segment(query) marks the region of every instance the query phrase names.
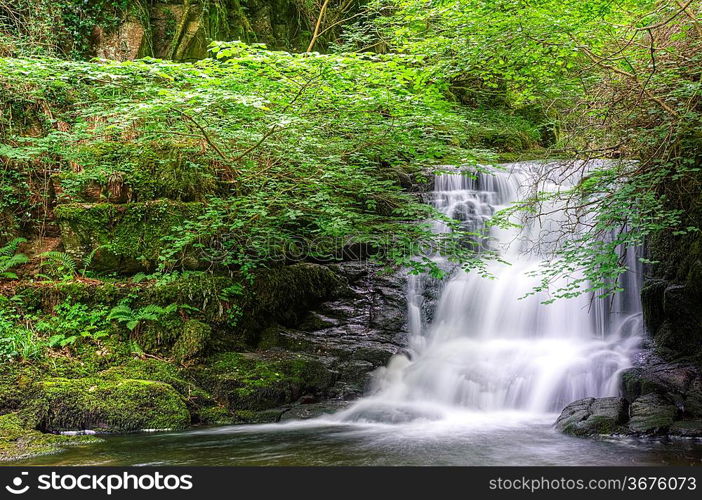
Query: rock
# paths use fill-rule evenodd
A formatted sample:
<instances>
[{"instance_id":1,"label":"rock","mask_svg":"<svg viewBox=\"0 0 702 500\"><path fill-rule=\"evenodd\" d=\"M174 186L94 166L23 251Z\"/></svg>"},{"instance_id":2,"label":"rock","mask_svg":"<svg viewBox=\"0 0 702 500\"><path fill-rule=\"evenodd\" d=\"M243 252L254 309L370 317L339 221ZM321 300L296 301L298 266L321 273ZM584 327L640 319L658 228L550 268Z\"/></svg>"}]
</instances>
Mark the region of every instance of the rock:
<instances>
[{"instance_id":1,"label":"rock","mask_svg":"<svg viewBox=\"0 0 702 500\"><path fill-rule=\"evenodd\" d=\"M678 416L678 408L667 399L659 394L651 393L639 397L631 403L630 410L630 419L628 423L628 427L631 432L638 434L650 434L657 435L666 433Z\"/></svg>"},{"instance_id":2,"label":"rock","mask_svg":"<svg viewBox=\"0 0 702 500\"><path fill-rule=\"evenodd\" d=\"M186 363L198 357L204 350L212 334L212 330L210 326L197 320L189 320L184 323L181 335L178 338L171 351L172 355L176 361L182 364Z\"/></svg>"},{"instance_id":3,"label":"rock","mask_svg":"<svg viewBox=\"0 0 702 500\"><path fill-rule=\"evenodd\" d=\"M280 417L279 421L303 420L320 417L320 416L334 413L343 409L349 405L349 403L345 401L335 400L331 400L313 404L298 405L291 408L284 412Z\"/></svg>"},{"instance_id":4,"label":"rock","mask_svg":"<svg viewBox=\"0 0 702 500\"><path fill-rule=\"evenodd\" d=\"M669 434L676 436L694 438L702 438L702 420L681 420L673 423L669 430Z\"/></svg>"},{"instance_id":5,"label":"rock","mask_svg":"<svg viewBox=\"0 0 702 500\"><path fill-rule=\"evenodd\" d=\"M650 356L643 365L625 371L622 375L622 384L623 396L631 402L643 395L655 393L663 396L676 405L680 407L684 415L690 417L702 416L702 375L697 367L689 364L678 362L667 362L658 357Z\"/></svg>"},{"instance_id":6,"label":"rock","mask_svg":"<svg viewBox=\"0 0 702 500\"><path fill-rule=\"evenodd\" d=\"M126 19L116 30L108 32L100 27L96 27L93 32L93 42L97 58L111 59L121 61L133 60L143 55L143 49L146 39L146 31L143 25L137 19Z\"/></svg>"},{"instance_id":7,"label":"rock","mask_svg":"<svg viewBox=\"0 0 702 500\"><path fill-rule=\"evenodd\" d=\"M662 324L665 317L663 306L663 299L665 290L668 284L665 280L648 280L644 285L641 291L641 299L642 307L646 328L651 332L656 332Z\"/></svg>"},{"instance_id":8,"label":"rock","mask_svg":"<svg viewBox=\"0 0 702 500\"><path fill-rule=\"evenodd\" d=\"M292 403L307 395L316 397L323 396L334 381L335 373L328 368L322 360L311 356L280 351L264 351L256 353L237 353L233 352L221 353L211 357L203 365L191 368L190 374L202 387L211 392L216 399L226 405L228 409L236 414L243 412L261 411Z\"/></svg>"},{"instance_id":9,"label":"rock","mask_svg":"<svg viewBox=\"0 0 702 500\"><path fill-rule=\"evenodd\" d=\"M567 434L582 436L605 435L623 432L622 424L626 421L628 404L624 398L610 397L608 398L585 398L569 404L562 412L555 424L556 429Z\"/></svg>"},{"instance_id":10,"label":"rock","mask_svg":"<svg viewBox=\"0 0 702 500\"><path fill-rule=\"evenodd\" d=\"M54 453L60 450L64 447L78 445L95 443L102 440L93 436L83 435L76 435L72 436L51 434L45 434L30 428L26 419L18 413L11 413L0 416L0 462Z\"/></svg>"},{"instance_id":11,"label":"rock","mask_svg":"<svg viewBox=\"0 0 702 500\"><path fill-rule=\"evenodd\" d=\"M37 429L46 432L53 432L90 429L105 432L124 432L148 429L180 429L190 425L190 416L183 399L170 385L160 382L127 379L113 380L97 378L68 379L62 378L52 378L39 382L29 406L30 412L37 416Z\"/></svg>"},{"instance_id":12,"label":"rock","mask_svg":"<svg viewBox=\"0 0 702 500\"><path fill-rule=\"evenodd\" d=\"M323 359L328 368L336 373L336 385L327 390L329 396L345 399L359 396L366 387L370 371L386 364L391 357L401 351L406 343L406 277L401 274L390 275L380 273L378 266L362 262L347 262L327 266L347 283L333 298L320 303L309 312L296 328L279 328L274 332L268 331L264 341L259 347L274 348L300 352Z\"/></svg>"},{"instance_id":13,"label":"rock","mask_svg":"<svg viewBox=\"0 0 702 500\"><path fill-rule=\"evenodd\" d=\"M698 377L690 383L687 391L684 396L683 410L684 414L694 417L702 418L702 377Z\"/></svg>"}]
</instances>

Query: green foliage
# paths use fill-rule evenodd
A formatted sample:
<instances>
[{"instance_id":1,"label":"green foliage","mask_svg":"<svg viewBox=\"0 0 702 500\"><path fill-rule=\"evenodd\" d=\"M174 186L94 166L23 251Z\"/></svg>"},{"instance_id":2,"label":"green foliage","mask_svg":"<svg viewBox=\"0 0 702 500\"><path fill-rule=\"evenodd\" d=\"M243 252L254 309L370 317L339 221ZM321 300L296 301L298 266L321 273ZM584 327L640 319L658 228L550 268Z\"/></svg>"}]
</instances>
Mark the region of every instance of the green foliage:
<instances>
[{"instance_id":1,"label":"green foliage","mask_svg":"<svg viewBox=\"0 0 702 500\"><path fill-rule=\"evenodd\" d=\"M51 348L72 346L81 342L98 342L109 335L109 324L107 320L107 309L103 306L90 306L80 303L74 303L69 299L54 308L53 315L47 318L42 318L35 323L34 329L48 338L47 343Z\"/></svg>"},{"instance_id":2,"label":"green foliage","mask_svg":"<svg viewBox=\"0 0 702 500\"><path fill-rule=\"evenodd\" d=\"M476 115L470 116L445 98L446 84L424 68L422 58L386 55L295 55L235 42L214 44L213 58L188 65L153 60L119 63L74 63L45 59L0 61L5 100L30 99L48 103L55 119L68 125L48 129L42 137L12 136L12 141L0 149L0 155L20 163L41 159L67 168L55 177L61 186L59 197L94 203L63 203L56 208L68 253L81 258L101 244L106 247L92 259L93 265L128 272L152 270L155 261L163 272L181 268L239 269L247 272L262 265L300 259L337 260L346 246L365 245L391 266L410 263L419 270L435 267L433 260L411 261L417 246L425 242L446 249L446 253L470 267L479 263L464 244L466 232L434 236L429 225L415 222L437 215L399 185L415 177L420 182L426 169L442 163L474 164L487 156L483 148L473 149L477 136L495 133ZM162 199L201 201L179 205ZM60 72L59 80L47 77Z\"/></svg>"},{"instance_id":3,"label":"green foliage","mask_svg":"<svg viewBox=\"0 0 702 500\"><path fill-rule=\"evenodd\" d=\"M52 279L56 278L71 279L77 274L77 265L71 256L63 252L52 251L43 253L38 256L41 260L41 265L42 273Z\"/></svg>"},{"instance_id":4,"label":"green foliage","mask_svg":"<svg viewBox=\"0 0 702 500\"><path fill-rule=\"evenodd\" d=\"M151 304L139 309L132 309L128 304L120 304L112 309L106 319L120 323L124 323L130 332L135 332L146 321L158 321L163 318L176 312L180 307L176 304L172 304L166 307L161 307L157 305Z\"/></svg>"},{"instance_id":5,"label":"green foliage","mask_svg":"<svg viewBox=\"0 0 702 500\"><path fill-rule=\"evenodd\" d=\"M43 352L43 346L33 330L28 326L16 299L15 300L0 296L0 359L3 361L9 361L14 359L27 360L39 359Z\"/></svg>"},{"instance_id":6,"label":"green foliage","mask_svg":"<svg viewBox=\"0 0 702 500\"><path fill-rule=\"evenodd\" d=\"M6 245L0 248L0 279L17 279L17 275L10 270L21 265L27 263L29 259L23 254L17 252L18 246L27 241L23 238L15 238Z\"/></svg>"},{"instance_id":7,"label":"green foliage","mask_svg":"<svg viewBox=\"0 0 702 500\"><path fill-rule=\"evenodd\" d=\"M546 124L540 130L541 137L553 135L557 155L586 160L610 156L621 157L626 161L584 163L575 161L559 166L553 165L545 177L571 180L574 187L553 192L542 179L527 187L535 195L502 213L496 224L537 224L536 219L554 207L564 207L562 234L543 270L539 290L552 289L554 299L596 290L605 295L617 290L616 279L626 268L620 256L623 249L640 246L660 234L674 235L680 242L701 223L694 216L700 193L702 93L699 76L702 54L698 0L684 4L677 2L586 0L539 0L535 2L515 0L376 0L370 2L371 14L349 33L345 50L380 40L386 49L421 57L438 73L451 79L450 91L463 102L475 106L506 107L521 115L543 116Z\"/></svg>"},{"instance_id":8,"label":"green foliage","mask_svg":"<svg viewBox=\"0 0 702 500\"><path fill-rule=\"evenodd\" d=\"M94 28L98 26L109 31L115 28L130 6L139 5L139 0L53 0L49 2L42 0L13 0L9 2L2 0L0 4L0 49L5 48L7 52L26 54L48 54L82 58L89 55L91 48L91 39Z\"/></svg>"}]
</instances>

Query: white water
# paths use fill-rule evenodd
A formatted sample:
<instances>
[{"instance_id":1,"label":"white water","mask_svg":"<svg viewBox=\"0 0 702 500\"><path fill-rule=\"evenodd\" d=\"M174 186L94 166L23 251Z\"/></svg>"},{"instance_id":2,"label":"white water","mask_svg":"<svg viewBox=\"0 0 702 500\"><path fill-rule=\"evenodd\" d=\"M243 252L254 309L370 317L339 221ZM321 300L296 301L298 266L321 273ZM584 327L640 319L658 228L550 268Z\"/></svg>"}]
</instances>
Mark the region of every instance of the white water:
<instances>
[{"instance_id":1,"label":"white water","mask_svg":"<svg viewBox=\"0 0 702 500\"><path fill-rule=\"evenodd\" d=\"M623 292L614 299L596 299L590 294L543 304L549 297L542 293L523 298L538 282L527 274L537 269L562 236L558 231L565 222L564 213L545 206L546 215L521 230L485 229L494 240L489 244L511 265L494 262L487 267L495 279L486 279L477 274L456 270L444 284L431 322L426 321L422 312L425 277L410 277L408 287L409 355L396 356L376 374L373 393L334 417L342 421L394 423L418 420L474 419L485 423L492 413L533 415L560 411L568 403L583 397L617 396L620 372L629 366L640 341L641 316L638 304L640 266L633 252L624 256L631 271L622 277ZM459 173L436 176L432 203L443 213L462 222L472 230L481 230L494 212L527 195L535 175L557 177L558 164L511 164L506 170L492 174L479 174L475 180ZM434 232L450 231L446 225L436 222ZM559 181L545 184L551 191L563 187Z\"/></svg>"}]
</instances>

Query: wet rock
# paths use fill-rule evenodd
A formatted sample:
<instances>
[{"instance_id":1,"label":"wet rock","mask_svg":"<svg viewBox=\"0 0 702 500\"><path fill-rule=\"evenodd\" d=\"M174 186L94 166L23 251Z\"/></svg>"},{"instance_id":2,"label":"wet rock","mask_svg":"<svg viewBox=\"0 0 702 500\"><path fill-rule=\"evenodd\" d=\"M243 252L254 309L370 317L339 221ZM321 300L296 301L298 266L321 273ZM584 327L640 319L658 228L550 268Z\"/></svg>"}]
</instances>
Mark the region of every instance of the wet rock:
<instances>
[{"instance_id":1,"label":"wet rock","mask_svg":"<svg viewBox=\"0 0 702 500\"><path fill-rule=\"evenodd\" d=\"M334 413L341 410L349 405L349 402L338 400L331 400L319 403L298 405L289 409L280 415L279 421L303 420L320 417L320 416Z\"/></svg>"},{"instance_id":2,"label":"wet rock","mask_svg":"<svg viewBox=\"0 0 702 500\"><path fill-rule=\"evenodd\" d=\"M625 399L616 397L608 398L587 398L576 401L566 406L556 422L556 429L567 434L582 436L604 435L624 432L622 425L626 420L628 403Z\"/></svg>"},{"instance_id":3,"label":"wet rock","mask_svg":"<svg viewBox=\"0 0 702 500\"><path fill-rule=\"evenodd\" d=\"M631 432L639 434L651 434L656 435L665 434L673 424L678 415L678 408L668 399L658 394L650 393L639 397L631 403L630 412L630 419L628 423L628 427Z\"/></svg>"},{"instance_id":4,"label":"wet rock","mask_svg":"<svg viewBox=\"0 0 702 500\"><path fill-rule=\"evenodd\" d=\"M702 420L681 420L673 423L669 430L669 434L675 436L691 438L702 438Z\"/></svg>"},{"instance_id":5,"label":"wet rock","mask_svg":"<svg viewBox=\"0 0 702 500\"><path fill-rule=\"evenodd\" d=\"M662 396L679 407L685 416L693 417L702 416L702 376L699 369L693 365L677 362L668 362L652 355L643 365L625 371L622 375L622 386L623 396L630 401L634 401L641 396L649 394L657 394Z\"/></svg>"},{"instance_id":6,"label":"wet rock","mask_svg":"<svg viewBox=\"0 0 702 500\"><path fill-rule=\"evenodd\" d=\"M345 282L347 287L328 300L311 309L295 328L279 327L266 333L265 349L276 348L301 353L323 359L327 368L337 374L335 386L328 389L327 395L343 399L349 399L361 395L366 386L371 372L377 368L386 364L392 356L400 352L406 344L406 278L403 274L390 275L380 273L378 266L362 262L349 262L327 266Z\"/></svg>"}]
</instances>

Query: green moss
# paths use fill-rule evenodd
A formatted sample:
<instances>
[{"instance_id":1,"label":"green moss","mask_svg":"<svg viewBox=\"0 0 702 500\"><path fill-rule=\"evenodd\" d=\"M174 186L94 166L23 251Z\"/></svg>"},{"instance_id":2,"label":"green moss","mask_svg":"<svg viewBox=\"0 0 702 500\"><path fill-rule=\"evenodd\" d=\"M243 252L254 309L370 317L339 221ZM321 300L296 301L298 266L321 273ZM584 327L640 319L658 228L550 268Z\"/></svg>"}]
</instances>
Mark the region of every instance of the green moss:
<instances>
[{"instance_id":1,"label":"green moss","mask_svg":"<svg viewBox=\"0 0 702 500\"><path fill-rule=\"evenodd\" d=\"M95 443L101 440L93 436L68 436L42 433L28 427L28 423L25 417L18 413L11 413L0 416L0 462L59 452L63 447Z\"/></svg>"},{"instance_id":2,"label":"green moss","mask_svg":"<svg viewBox=\"0 0 702 500\"><path fill-rule=\"evenodd\" d=\"M170 385L160 382L127 379L109 380L96 378L74 379L53 378L42 381L37 384L36 392L29 408L37 417L39 430L51 431L93 429L108 432L121 432L145 429L176 429L186 427L190 422L190 416L182 397Z\"/></svg>"},{"instance_id":3,"label":"green moss","mask_svg":"<svg viewBox=\"0 0 702 500\"><path fill-rule=\"evenodd\" d=\"M100 373L102 377L113 380L134 379L162 382L171 386L181 395L191 415L191 420L196 423L207 424L227 424L232 422L232 418L228 411L206 391L189 379L186 370L167 361L148 358L146 359L133 359L121 365L113 367Z\"/></svg>"},{"instance_id":4,"label":"green moss","mask_svg":"<svg viewBox=\"0 0 702 500\"><path fill-rule=\"evenodd\" d=\"M172 349L172 355L177 362L182 363L186 363L195 359L202 354L212 334L212 329L208 325L196 320L189 320L183 325L182 332Z\"/></svg>"},{"instance_id":5,"label":"green moss","mask_svg":"<svg viewBox=\"0 0 702 500\"><path fill-rule=\"evenodd\" d=\"M211 406L209 407L201 408L196 415L197 422L204 425L225 425L232 424L237 422L237 418L231 414L229 410L222 406Z\"/></svg>"},{"instance_id":6,"label":"green moss","mask_svg":"<svg viewBox=\"0 0 702 500\"><path fill-rule=\"evenodd\" d=\"M163 360L147 358L148 359L132 359L121 365L115 366L101 372L100 376L106 379L113 380L132 379L154 381L161 382L172 386L175 390L184 395L195 392L197 389L193 383L185 379L181 370L176 366L168 362Z\"/></svg>"},{"instance_id":7,"label":"green moss","mask_svg":"<svg viewBox=\"0 0 702 500\"><path fill-rule=\"evenodd\" d=\"M40 371L32 365L24 366L17 363L4 363L0 365L0 413L9 413L19 410L24 404L26 400L28 391L36 380L40 378Z\"/></svg>"},{"instance_id":8,"label":"green moss","mask_svg":"<svg viewBox=\"0 0 702 500\"><path fill-rule=\"evenodd\" d=\"M295 401L307 393L322 394L333 382L334 376L320 361L299 355L292 358L283 353L267 354L226 352L214 356L207 360L206 364L191 370L193 377L219 400L225 402L232 411L253 410L265 410Z\"/></svg>"},{"instance_id":9,"label":"green moss","mask_svg":"<svg viewBox=\"0 0 702 500\"><path fill-rule=\"evenodd\" d=\"M166 200L123 205L103 204L86 205L82 204L67 204L58 206L55 211L66 252L80 262L90 261L90 269L127 273L143 270L154 269L158 263L163 245L162 239L170 234L185 221L196 217L202 211L202 203L183 203Z\"/></svg>"}]
</instances>

